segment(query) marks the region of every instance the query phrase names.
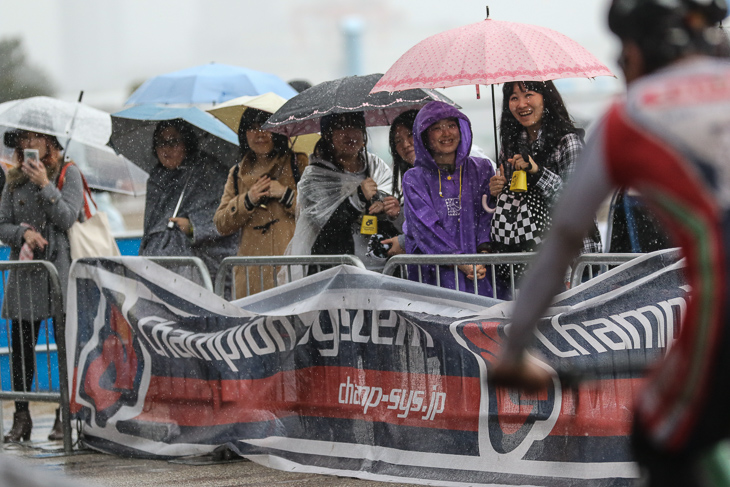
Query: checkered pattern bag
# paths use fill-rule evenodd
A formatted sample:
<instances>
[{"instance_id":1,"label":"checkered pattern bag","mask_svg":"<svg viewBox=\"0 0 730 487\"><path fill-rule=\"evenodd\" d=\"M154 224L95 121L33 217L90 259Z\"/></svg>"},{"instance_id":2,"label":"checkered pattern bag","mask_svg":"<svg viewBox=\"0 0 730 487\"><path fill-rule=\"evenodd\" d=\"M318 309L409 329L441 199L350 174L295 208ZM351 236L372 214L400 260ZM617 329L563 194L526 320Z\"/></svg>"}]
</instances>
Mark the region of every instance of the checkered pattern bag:
<instances>
[{"instance_id":1,"label":"checkered pattern bag","mask_svg":"<svg viewBox=\"0 0 730 487\"><path fill-rule=\"evenodd\" d=\"M524 244L532 241L536 245L541 243L545 230L551 226L551 216L543 197L532 190L522 193L516 193L509 191L504 191L500 194L491 225L491 240L507 245L515 245Z\"/></svg>"}]
</instances>

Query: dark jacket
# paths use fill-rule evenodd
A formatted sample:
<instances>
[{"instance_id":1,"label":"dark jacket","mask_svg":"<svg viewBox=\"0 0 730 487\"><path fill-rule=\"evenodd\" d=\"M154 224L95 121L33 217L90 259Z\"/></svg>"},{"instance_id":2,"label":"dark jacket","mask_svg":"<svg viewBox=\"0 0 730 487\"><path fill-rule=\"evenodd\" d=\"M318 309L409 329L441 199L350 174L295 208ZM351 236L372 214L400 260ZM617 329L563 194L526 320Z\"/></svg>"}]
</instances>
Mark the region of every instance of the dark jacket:
<instances>
[{"instance_id":1,"label":"dark jacket","mask_svg":"<svg viewBox=\"0 0 730 487\"><path fill-rule=\"evenodd\" d=\"M139 255L146 256L197 256L206 264L212 278L214 278L221 260L226 257L236 254L239 236L238 232L222 237L214 223L213 218L223 193L229 169L212 156L200 152L197 157L187 158L177 169L169 170L159 164L151 171L147 186L144 220L144 230ZM184 188L185 193L177 216L189 219L193 227L193 236L189 237L169 239L168 231L180 232L176 227L169 231L167 226ZM168 246L169 240L176 243ZM188 176L190 180L186 187Z\"/></svg>"}]
</instances>

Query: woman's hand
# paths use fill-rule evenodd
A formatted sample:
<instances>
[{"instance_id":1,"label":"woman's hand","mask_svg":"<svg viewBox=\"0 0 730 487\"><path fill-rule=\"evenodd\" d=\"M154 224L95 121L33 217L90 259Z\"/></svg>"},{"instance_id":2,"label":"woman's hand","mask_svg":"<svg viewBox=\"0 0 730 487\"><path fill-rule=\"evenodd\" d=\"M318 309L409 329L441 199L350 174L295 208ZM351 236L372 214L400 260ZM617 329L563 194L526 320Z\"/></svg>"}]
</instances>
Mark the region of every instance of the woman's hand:
<instances>
[{"instance_id":1,"label":"woman's hand","mask_svg":"<svg viewBox=\"0 0 730 487\"><path fill-rule=\"evenodd\" d=\"M368 209L368 213L372 215L374 215L379 214L383 212L385 207L383 202L381 201L375 201Z\"/></svg>"},{"instance_id":2,"label":"woman's hand","mask_svg":"<svg viewBox=\"0 0 730 487\"><path fill-rule=\"evenodd\" d=\"M390 244L391 246L387 252L387 256L391 257L395 255L404 254L406 253L405 249L400 246L399 240L397 236L392 238L382 240L381 242L384 244Z\"/></svg>"},{"instance_id":3,"label":"woman's hand","mask_svg":"<svg viewBox=\"0 0 730 487\"><path fill-rule=\"evenodd\" d=\"M252 204L258 205L262 198L270 196L269 192L272 181L268 175L264 175L257 181L252 185L247 194Z\"/></svg>"},{"instance_id":4,"label":"woman's hand","mask_svg":"<svg viewBox=\"0 0 730 487\"><path fill-rule=\"evenodd\" d=\"M519 359L507 361L502 356L494 367L488 370L487 379L493 385L512 388L518 388L527 392L537 392L544 389L552 384L553 380L550 374L536 363L523 355Z\"/></svg>"},{"instance_id":5,"label":"woman's hand","mask_svg":"<svg viewBox=\"0 0 730 487\"><path fill-rule=\"evenodd\" d=\"M490 178L489 185L489 189L490 193L493 197L497 197L502 191L506 185L507 181L506 177L504 175L504 170L503 165L500 165L495 175Z\"/></svg>"},{"instance_id":6,"label":"woman's hand","mask_svg":"<svg viewBox=\"0 0 730 487\"><path fill-rule=\"evenodd\" d=\"M521 154L515 154L512 159L508 159L508 162L511 163L515 170L523 170L531 174L535 174L539 169L533 158L529 155L529 161L526 161L523 159Z\"/></svg>"},{"instance_id":7,"label":"woman's hand","mask_svg":"<svg viewBox=\"0 0 730 487\"><path fill-rule=\"evenodd\" d=\"M173 217L168 220L174 222L181 231L186 235L192 236L193 232L193 228L191 223L189 219L182 217Z\"/></svg>"},{"instance_id":8,"label":"woman's hand","mask_svg":"<svg viewBox=\"0 0 730 487\"><path fill-rule=\"evenodd\" d=\"M386 196L383 201L384 207L384 211L388 217L393 218L397 218L400 213L401 209L398 199L392 196Z\"/></svg>"},{"instance_id":9,"label":"woman's hand","mask_svg":"<svg viewBox=\"0 0 730 487\"><path fill-rule=\"evenodd\" d=\"M25 242L34 250L42 250L48 245L48 241L38 232L32 229L27 228L23 235Z\"/></svg>"},{"instance_id":10,"label":"woman's hand","mask_svg":"<svg viewBox=\"0 0 730 487\"><path fill-rule=\"evenodd\" d=\"M459 270L464 273L469 280L473 280L474 276L474 272L476 269L476 275L477 279L482 279L486 277L486 267L483 265L477 265L475 266L467 264L457 266Z\"/></svg>"},{"instance_id":11,"label":"woman's hand","mask_svg":"<svg viewBox=\"0 0 730 487\"><path fill-rule=\"evenodd\" d=\"M371 178L367 178L361 182L360 186L365 197L367 201L370 201L377 193L378 188L376 182Z\"/></svg>"},{"instance_id":12,"label":"woman's hand","mask_svg":"<svg viewBox=\"0 0 730 487\"><path fill-rule=\"evenodd\" d=\"M269 187L268 194L269 196L278 200L283 197L287 189L288 188L275 180L272 180Z\"/></svg>"},{"instance_id":13,"label":"woman's hand","mask_svg":"<svg viewBox=\"0 0 730 487\"><path fill-rule=\"evenodd\" d=\"M29 161L25 161L21 166L22 171L29 179L32 183L36 184L39 188L43 188L50 183L46 172L45 164L39 162L38 164Z\"/></svg>"}]
</instances>

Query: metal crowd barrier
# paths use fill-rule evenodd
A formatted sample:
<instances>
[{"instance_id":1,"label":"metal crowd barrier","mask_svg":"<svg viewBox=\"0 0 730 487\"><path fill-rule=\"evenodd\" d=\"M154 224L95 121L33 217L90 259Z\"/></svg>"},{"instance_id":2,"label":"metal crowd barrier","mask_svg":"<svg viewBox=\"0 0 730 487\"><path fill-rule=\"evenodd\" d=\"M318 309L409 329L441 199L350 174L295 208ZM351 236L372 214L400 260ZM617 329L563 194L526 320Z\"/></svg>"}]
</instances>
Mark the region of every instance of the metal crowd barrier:
<instances>
[{"instance_id":1,"label":"metal crowd barrier","mask_svg":"<svg viewBox=\"0 0 730 487\"><path fill-rule=\"evenodd\" d=\"M383 271L384 275L393 275L397 269L400 269L402 277L409 278L409 270L408 266L413 265L417 266L418 282L423 282L422 275L422 265L436 266L436 286L440 286L440 276L441 266L448 266L453 268L454 274L458 273L458 265L471 265L474 270L477 265L483 265L488 268L487 280L491 283L496 282L496 265L509 265L511 295L515 295L515 265L528 264L534 259L536 253L505 253L503 254L444 254L440 255L430 254L422 254L396 255L388 260ZM474 294L478 294L480 280L476 278L476 272L473 280L474 286ZM492 297L497 298L497 291L496 286L492 286ZM459 281L456 279L456 290L459 290Z\"/></svg>"},{"instance_id":2,"label":"metal crowd barrier","mask_svg":"<svg viewBox=\"0 0 730 487\"><path fill-rule=\"evenodd\" d=\"M201 259L197 257L187 256L183 257L169 256L145 256L145 259L149 260L157 264L181 275L193 281L211 291L213 291L213 284L207 267ZM193 272L187 272L188 268Z\"/></svg>"},{"instance_id":3,"label":"metal crowd barrier","mask_svg":"<svg viewBox=\"0 0 730 487\"><path fill-rule=\"evenodd\" d=\"M246 274L246 296L250 295L249 268L256 266L259 270L260 288L264 289L264 268L271 268L275 287L279 287L278 268L286 267L287 282L292 280L291 266L307 266L316 265L319 272L322 265L339 265L346 264L365 269L364 264L357 257L350 255L310 255L308 256L243 256L227 257L221 262L216 276L215 287L215 293L220 296L224 296L227 277L234 267L244 267ZM231 286L231 292L235 297L235 286Z\"/></svg>"},{"instance_id":4,"label":"metal crowd barrier","mask_svg":"<svg viewBox=\"0 0 730 487\"><path fill-rule=\"evenodd\" d=\"M452 255L398 255L391 258L387 263L383 272L387 275L393 275L396 269L400 269L402 277L408 277L408 265L417 265L418 281L423 282L421 265L435 265L438 269L442 266L450 266L457 272L457 265L483 265L488 267L488 276L491 276L491 283L496 282L496 265L508 265L510 278L510 294L514 297L516 288L515 265L530 264L537 253L505 253L503 254L474 254ZM605 272L611 266L617 266L645 254L635 253L592 253L579 256L571 267L569 283L570 287L580 283L587 268L588 279L594 278L594 267L600 266L600 272ZM474 294L478 294L479 279L474 278ZM492 285L492 296L496 298L496 287ZM436 286L440 286L438 271ZM458 290L458 280L456 284Z\"/></svg>"},{"instance_id":5,"label":"metal crowd barrier","mask_svg":"<svg viewBox=\"0 0 730 487\"><path fill-rule=\"evenodd\" d=\"M35 370L33 380L34 387L26 384L27 391L14 391L12 385L13 370L12 353L20 353L22 366L25 371L24 350L12 351L11 326L10 320L2 319L7 340L7 352L3 351L2 355L7 355L7 360L3 356L0 365L9 367L10 389L5 389L4 384L0 384L0 401L10 400L48 402L60 403L63 430L63 451L69 455L72 451L72 434L69 404L69 392L65 340L65 326L66 318L63 309L63 297L60 280L55 266L51 262L40 260L31 261L0 261L3 289L7 290L8 272L27 271L40 271L45 273L49 287L51 304L51 318L45 320L45 343L41 343L40 330L38 344L34 350L34 358ZM54 392L52 353L55 349L57 353L58 378L59 376L58 392ZM55 348L51 343L49 328L51 320L55 329L56 341ZM25 320L34 323L40 320L31 314L30 316L18 316L19 320ZM34 296L20 296L20 289L16 289L15 299L19 300L23 299L32 300ZM39 355L46 354L45 360L39 360ZM2 408L0 408L0 426L2 423ZM40 386L43 381L47 381L47 385ZM45 362L45 370L40 367ZM23 339L21 332L21 344Z\"/></svg>"},{"instance_id":6,"label":"metal crowd barrier","mask_svg":"<svg viewBox=\"0 0 730 487\"><path fill-rule=\"evenodd\" d=\"M383 271L384 275L394 275L398 269L402 277L409 278L409 272L417 272L418 282L423 282L422 266L435 266L439 271L442 266L451 267L456 273L458 265L484 265L487 269L487 280L491 283L496 282L496 266L500 265L509 266L509 282L510 294L514 297L516 289L515 265L530 265L537 253L505 253L503 254L487 254L397 255L388 260ZM279 286L278 272L280 267L287 267L287 281L291 281L291 266L296 265L302 266L317 265L335 265L346 264L364 268L363 264L357 257L350 255L328 255L326 256L268 256L246 257L229 257L223 260L219 268L215 283L215 293L223 297L225 290L226 278L234 267L246 267L246 296L250 295L249 268L255 267L259 269L260 287L264 289L264 274L262 270L267 267L272 269L275 287ZM589 280L594 277L594 267L600 266L600 272L604 272L611 266L619 265L642 255L638 253L628 253L614 254L596 253L582 255L576 259L570 270L570 279L569 283L571 287L581 282L584 273L587 269ZM480 281L474 277L474 294L478 294ZM440 286L440 273L436 272L436 285ZM492 297L497 297L496 286L492 286ZM459 291L459 284L457 280L455 289Z\"/></svg>"},{"instance_id":7,"label":"metal crowd barrier","mask_svg":"<svg viewBox=\"0 0 730 487\"><path fill-rule=\"evenodd\" d=\"M588 272L588 279L594 278L594 266L600 266L600 272L604 272L609 269L609 266L616 266L624 263L644 255L640 253L588 253L580 255L574 262L571 270L570 286L572 287L577 284L580 284L584 273L587 268Z\"/></svg>"}]
</instances>

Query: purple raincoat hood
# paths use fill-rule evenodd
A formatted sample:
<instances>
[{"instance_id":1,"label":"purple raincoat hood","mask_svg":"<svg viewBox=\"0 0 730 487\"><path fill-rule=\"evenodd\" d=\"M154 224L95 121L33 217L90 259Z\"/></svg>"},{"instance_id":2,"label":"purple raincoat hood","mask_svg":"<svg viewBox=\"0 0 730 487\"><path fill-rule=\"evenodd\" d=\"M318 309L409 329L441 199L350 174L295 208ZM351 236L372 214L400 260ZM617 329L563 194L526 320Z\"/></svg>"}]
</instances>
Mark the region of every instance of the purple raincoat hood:
<instances>
[{"instance_id":1,"label":"purple raincoat hood","mask_svg":"<svg viewBox=\"0 0 730 487\"><path fill-rule=\"evenodd\" d=\"M472 131L470 122L467 116L454 107L445 103L437 101L434 101L427 104L419 111L414 123L413 131L414 135L414 144L416 159L414 167L423 167L432 170L437 170L437 166L435 161L423 142L422 134L433 124L445 118L454 118L458 119L459 126L461 135L461 139L457 149L455 164L456 169L464 163L470 152L472 141Z\"/></svg>"}]
</instances>

